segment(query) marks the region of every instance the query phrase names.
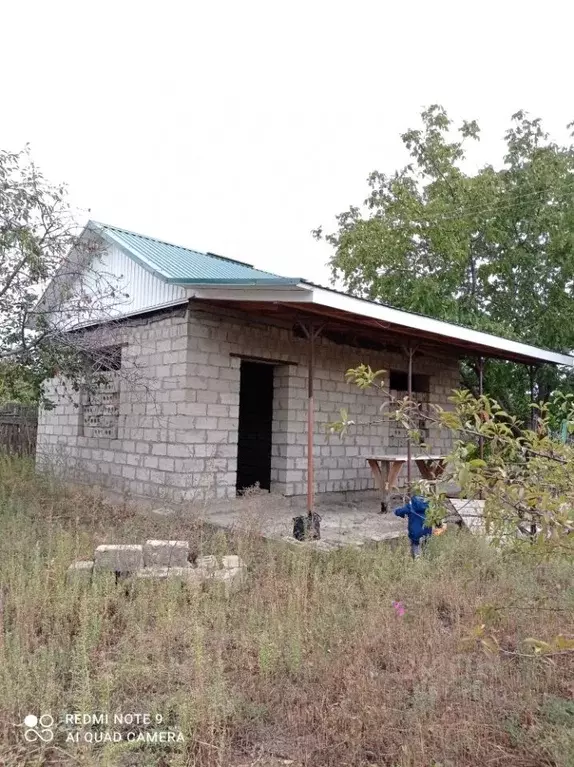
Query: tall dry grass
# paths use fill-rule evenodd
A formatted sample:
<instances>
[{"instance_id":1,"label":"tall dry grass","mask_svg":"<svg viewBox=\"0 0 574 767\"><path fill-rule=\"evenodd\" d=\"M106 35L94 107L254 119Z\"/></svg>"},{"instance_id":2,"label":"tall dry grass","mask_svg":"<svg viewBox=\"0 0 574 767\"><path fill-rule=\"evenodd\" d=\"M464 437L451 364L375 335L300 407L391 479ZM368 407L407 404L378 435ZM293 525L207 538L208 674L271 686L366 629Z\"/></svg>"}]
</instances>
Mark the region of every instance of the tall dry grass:
<instances>
[{"instance_id":1,"label":"tall dry grass","mask_svg":"<svg viewBox=\"0 0 574 767\"><path fill-rule=\"evenodd\" d=\"M543 639L574 632L574 580L571 560L534 561L525 556L498 553L468 535L447 534L433 541L426 560L411 562L405 547L318 553L304 546L288 547L249 536L226 536L187 516L156 520L105 503L97 494L66 488L50 477L36 477L26 462L0 460L0 576L2 600L2 632L0 636L0 763L9 767L25 765L91 765L121 767L267 765L289 759L296 765L322 766L463 767L470 765L570 766L574 764L574 660L568 653L546 659L524 657L522 641L531 636ZM240 553L250 567L245 587L228 600L221 591L194 591L174 582L115 584L114 579L100 578L91 585L66 585L65 572L72 559L89 557L100 542L142 542L147 538L187 538L197 553ZM21 722L26 714L44 712L59 718L70 712L149 712L184 733L185 744L66 744L63 724L50 745L24 743ZM480 624L499 642L501 651L489 654L479 640L468 639ZM406 609L401 617L391 604L400 600Z\"/></svg>"}]
</instances>

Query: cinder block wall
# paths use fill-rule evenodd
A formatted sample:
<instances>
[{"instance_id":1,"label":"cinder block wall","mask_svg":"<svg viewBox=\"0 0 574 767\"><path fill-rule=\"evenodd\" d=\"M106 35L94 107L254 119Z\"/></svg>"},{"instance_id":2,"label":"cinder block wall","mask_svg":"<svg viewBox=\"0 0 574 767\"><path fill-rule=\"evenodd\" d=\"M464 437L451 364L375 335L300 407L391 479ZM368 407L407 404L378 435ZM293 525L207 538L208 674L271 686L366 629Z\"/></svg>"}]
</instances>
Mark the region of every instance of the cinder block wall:
<instances>
[{"instance_id":1,"label":"cinder block wall","mask_svg":"<svg viewBox=\"0 0 574 767\"><path fill-rule=\"evenodd\" d=\"M106 331L86 331L88 336L92 332L94 345L122 345L122 368L119 374L119 410L117 424L117 439L82 435L81 394L74 391L65 380L54 378L44 383L47 398L56 406L52 409L41 409L39 416L36 461L39 469L48 468L71 478L149 497L172 497L172 491L188 486L177 472L176 460L181 453L174 442L177 424L181 423L177 407L186 397L188 345L188 310L184 307L110 326ZM169 455L165 445L170 445Z\"/></svg>"},{"instance_id":2,"label":"cinder block wall","mask_svg":"<svg viewBox=\"0 0 574 767\"><path fill-rule=\"evenodd\" d=\"M235 496L241 355L276 361L274 376L272 490L294 497L306 493L307 439L307 340L295 336L291 328L271 325L254 317L227 311L207 310L195 303L185 314L181 309L169 316L155 316L115 328L114 343L124 342L117 440L80 436L80 410L63 381L48 381L48 393L53 392L58 407L41 413L38 437L38 463L137 495L174 500L200 500L206 497L230 498ZM406 358L400 354L382 354L337 344L319 338L315 352L315 480L317 493L374 490L374 484L365 457L383 452L405 453L394 433L397 426L380 413L381 395L375 389L363 391L345 382L344 371L361 363L387 370L406 370ZM457 361L445 355L442 359L416 357L414 372L431 375L430 401L447 407L448 394L459 385ZM343 439L327 433L326 424L338 418L340 409L345 407L356 424ZM448 437L431 428L429 444L440 453L449 449Z\"/></svg>"}]
</instances>

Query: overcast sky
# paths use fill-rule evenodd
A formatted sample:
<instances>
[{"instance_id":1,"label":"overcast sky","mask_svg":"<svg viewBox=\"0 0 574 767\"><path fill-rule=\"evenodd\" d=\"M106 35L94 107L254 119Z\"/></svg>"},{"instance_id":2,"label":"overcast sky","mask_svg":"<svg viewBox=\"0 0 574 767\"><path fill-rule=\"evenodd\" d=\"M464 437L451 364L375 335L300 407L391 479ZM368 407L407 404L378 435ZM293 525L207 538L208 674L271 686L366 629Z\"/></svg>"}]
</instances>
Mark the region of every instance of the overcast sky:
<instances>
[{"instance_id":1,"label":"overcast sky","mask_svg":"<svg viewBox=\"0 0 574 767\"><path fill-rule=\"evenodd\" d=\"M15 150L30 142L35 160L53 181L67 181L73 201L95 219L181 244L243 260L272 271L327 282L329 247L314 241L309 231L318 225L332 226L334 214L366 197L366 177L371 170L391 171L406 160L398 134L415 125L421 108L437 102L443 104L456 120L477 118L483 130L483 142L472 163L497 162L510 115L521 107L545 119L547 127L562 139L566 123L574 119L571 2L508 0L469 2L379 0L279 2L197 0L175 1L4 0L1 13L0 64L2 74L0 148Z\"/></svg>"}]
</instances>

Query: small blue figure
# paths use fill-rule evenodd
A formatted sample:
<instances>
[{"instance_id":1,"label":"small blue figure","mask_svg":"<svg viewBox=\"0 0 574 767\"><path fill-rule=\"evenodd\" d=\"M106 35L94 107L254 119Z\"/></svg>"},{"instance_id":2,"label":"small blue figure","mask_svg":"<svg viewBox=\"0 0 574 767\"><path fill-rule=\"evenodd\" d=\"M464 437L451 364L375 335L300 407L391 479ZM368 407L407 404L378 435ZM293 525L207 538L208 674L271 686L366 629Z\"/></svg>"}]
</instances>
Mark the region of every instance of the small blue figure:
<instances>
[{"instance_id":1,"label":"small blue figure","mask_svg":"<svg viewBox=\"0 0 574 767\"><path fill-rule=\"evenodd\" d=\"M428 540L432 533L432 528L425 525L425 519L427 510L429 506L428 502L421 496L414 495L406 505L395 509L395 515L402 518L408 517L408 535L411 545L411 554L414 559L419 558L422 552L422 547Z\"/></svg>"}]
</instances>

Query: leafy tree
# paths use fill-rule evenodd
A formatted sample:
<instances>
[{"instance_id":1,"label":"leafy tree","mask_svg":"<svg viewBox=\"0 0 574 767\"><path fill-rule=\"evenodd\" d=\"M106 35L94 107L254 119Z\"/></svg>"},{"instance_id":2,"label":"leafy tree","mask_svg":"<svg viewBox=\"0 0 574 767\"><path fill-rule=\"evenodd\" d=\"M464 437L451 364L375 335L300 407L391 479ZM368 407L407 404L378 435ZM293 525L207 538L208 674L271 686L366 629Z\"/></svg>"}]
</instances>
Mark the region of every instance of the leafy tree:
<instances>
[{"instance_id":1,"label":"leafy tree","mask_svg":"<svg viewBox=\"0 0 574 767\"><path fill-rule=\"evenodd\" d=\"M453 135L452 123L443 107L435 105L422 112L422 128L408 131L401 136L412 161L392 174L373 172L368 179L370 192L362 207L354 206L337 216L337 230L325 236L320 228L313 233L324 238L335 248L330 263L334 280L342 281L346 289L356 295L389 303L394 306L503 335L557 351L569 352L574 346L574 145L560 146L549 138L539 119L532 119L523 112L516 113L506 134L506 151L501 169L489 164L473 175L465 172L466 143L481 139L477 121L465 121ZM529 372L513 365L490 362L486 371L486 388L506 406L524 417L528 407ZM536 370L535 381L538 398L545 399L558 384L566 385L564 374L549 370ZM475 390L476 376L472 362L462 367L465 385Z\"/></svg>"},{"instance_id":2,"label":"leafy tree","mask_svg":"<svg viewBox=\"0 0 574 767\"><path fill-rule=\"evenodd\" d=\"M461 486L463 497L485 499L485 522L493 539L513 545L534 544L541 553L574 553L574 486L571 481L574 470L574 395L557 392L550 402L537 406L536 427L532 428L507 412L494 400L486 395L475 397L467 389L453 392L451 399L452 408L447 410L435 405L425 419L449 433L454 447L447 458L447 469L439 482L420 481L418 489L431 501L430 522L440 522L446 515L445 499L442 487L451 480ZM396 400L380 381L383 371L373 371L369 366L361 365L347 371L347 380L362 389L374 387L380 390L383 401L395 406L394 417L408 432L420 455L425 449L419 430L419 404L407 398ZM343 437L354 425L352 414L342 411L339 420L329 425L331 431Z\"/></svg>"},{"instance_id":3,"label":"leafy tree","mask_svg":"<svg viewBox=\"0 0 574 767\"><path fill-rule=\"evenodd\" d=\"M68 332L78 323L94 317L108 317L113 306L123 298L114 279L97 266L100 245L98 239L79 233L65 186L50 183L33 162L28 148L15 154L0 150L0 374L2 378L0 397L27 401L40 396L42 380L58 371L76 381L83 374L85 354L93 343L93 336ZM44 300L39 300L45 290Z\"/></svg>"},{"instance_id":4,"label":"leafy tree","mask_svg":"<svg viewBox=\"0 0 574 767\"><path fill-rule=\"evenodd\" d=\"M33 403L39 400L41 393L41 383L37 372L31 367L8 361L2 361L0 364L0 404L7 402Z\"/></svg>"}]
</instances>

